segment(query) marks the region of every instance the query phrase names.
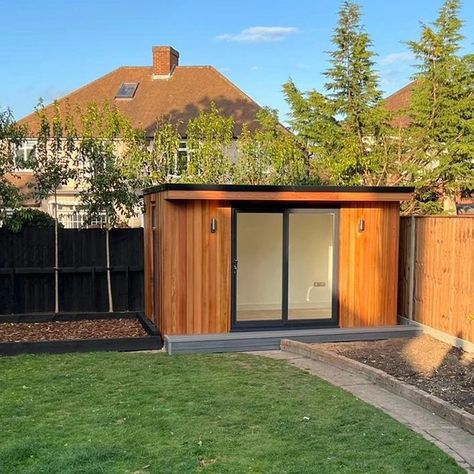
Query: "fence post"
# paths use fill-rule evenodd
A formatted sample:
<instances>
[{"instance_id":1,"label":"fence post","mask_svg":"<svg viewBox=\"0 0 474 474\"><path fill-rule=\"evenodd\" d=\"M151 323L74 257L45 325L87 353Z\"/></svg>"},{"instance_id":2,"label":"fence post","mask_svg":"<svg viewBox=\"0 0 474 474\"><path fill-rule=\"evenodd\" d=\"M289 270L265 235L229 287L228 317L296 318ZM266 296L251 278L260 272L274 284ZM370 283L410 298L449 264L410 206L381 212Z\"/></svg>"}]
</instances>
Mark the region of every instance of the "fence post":
<instances>
[{"instance_id":1,"label":"fence post","mask_svg":"<svg viewBox=\"0 0 474 474\"><path fill-rule=\"evenodd\" d=\"M416 242L416 219L413 214L411 217L410 239L409 262L409 287L408 291L409 295L408 308L408 318L410 322L413 321L414 303L415 264Z\"/></svg>"},{"instance_id":2,"label":"fence post","mask_svg":"<svg viewBox=\"0 0 474 474\"><path fill-rule=\"evenodd\" d=\"M16 312L16 295L15 286L16 282L15 277L15 267L12 266L10 270L10 286L11 290L10 295L10 300L11 314L15 314Z\"/></svg>"}]
</instances>

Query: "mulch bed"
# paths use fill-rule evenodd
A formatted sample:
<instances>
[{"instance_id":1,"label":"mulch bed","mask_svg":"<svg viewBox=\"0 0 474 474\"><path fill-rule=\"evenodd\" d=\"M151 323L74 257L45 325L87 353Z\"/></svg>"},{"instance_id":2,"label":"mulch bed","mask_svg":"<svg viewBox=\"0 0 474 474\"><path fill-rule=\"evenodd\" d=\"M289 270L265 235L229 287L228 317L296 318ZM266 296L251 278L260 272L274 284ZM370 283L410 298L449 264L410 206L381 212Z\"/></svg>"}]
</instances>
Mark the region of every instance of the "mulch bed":
<instances>
[{"instance_id":1,"label":"mulch bed","mask_svg":"<svg viewBox=\"0 0 474 474\"><path fill-rule=\"evenodd\" d=\"M0 323L0 343L5 342L32 342L65 340L104 339L134 337L143 337L148 335L140 323L137 319L121 318L114 319L94 320L64 321L57 321L42 323Z\"/></svg>"},{"instance_id":2,"label":"mulch bed","mask_svg":"<svg viewBox=\"0 0 474 474\"><path fill-rule=\"evenodd\" d=\"M323 345L327 349L370 366L384 371L402 381L415 386L452 404L474 415L474 354L467 353L458 348L453 347L429 336L423 335L411 339L401 338L379 341L340 343L330 343Z\"/></svg>"}]
</instances>

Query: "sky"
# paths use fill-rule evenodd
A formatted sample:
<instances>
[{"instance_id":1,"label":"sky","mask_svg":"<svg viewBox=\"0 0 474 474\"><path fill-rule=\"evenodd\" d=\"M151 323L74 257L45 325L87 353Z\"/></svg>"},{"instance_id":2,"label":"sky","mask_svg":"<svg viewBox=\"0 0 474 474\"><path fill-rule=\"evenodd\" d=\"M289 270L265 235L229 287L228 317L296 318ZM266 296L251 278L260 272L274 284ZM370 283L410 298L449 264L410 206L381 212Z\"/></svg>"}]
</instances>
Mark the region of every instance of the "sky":
<instances>
[{"instance_id":1,"label":"sky","mask_svg":"<svg viewBox=\"0 0 474 474\"><path fill-rule=\"evenodd\" d=\"M323 74L328 66L326 53L332 49L331 40L341 0L191 0L169 1L155 0L0 0L1 23L0 36L0 75L4 84L0 89L0 110L10 107L17 119L31 112L40 98L48 103L120 66L152 65L151 46L156 45L171 45L180 52L180 65L213 65L261 105L278 109L282 120L287 121L288 107L281 92L282 84L291 78L301 90L322 89L325 81ZM413 72L413 59L404 41L419 38L420 22L430 22L435 19L443 0L361 0L363 23L372 39L382 89L387 96L406 84ZM474 0L464 0L461 15L464 21L465 52L472 52L474 39Z\"/></svg>"}]
</instances>

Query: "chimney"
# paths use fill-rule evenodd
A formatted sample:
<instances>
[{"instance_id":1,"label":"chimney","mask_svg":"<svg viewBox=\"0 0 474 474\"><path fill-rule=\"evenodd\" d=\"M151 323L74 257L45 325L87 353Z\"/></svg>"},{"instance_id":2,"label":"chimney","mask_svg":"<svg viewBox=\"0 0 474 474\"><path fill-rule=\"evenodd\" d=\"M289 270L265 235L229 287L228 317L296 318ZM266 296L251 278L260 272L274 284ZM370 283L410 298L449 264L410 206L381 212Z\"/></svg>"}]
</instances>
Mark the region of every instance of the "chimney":
<instances>
[{"instance_id":1,"label":"chimney","mask_svg":"<svg viewBox=\"0 0 474 474\"><path fill-rule=\"evenodd\" d=\"M167 78L171 76L176 66L178 66L179 60L179 52L169 46L153 46L153 79Z\"/></svg>"}]
</instances>

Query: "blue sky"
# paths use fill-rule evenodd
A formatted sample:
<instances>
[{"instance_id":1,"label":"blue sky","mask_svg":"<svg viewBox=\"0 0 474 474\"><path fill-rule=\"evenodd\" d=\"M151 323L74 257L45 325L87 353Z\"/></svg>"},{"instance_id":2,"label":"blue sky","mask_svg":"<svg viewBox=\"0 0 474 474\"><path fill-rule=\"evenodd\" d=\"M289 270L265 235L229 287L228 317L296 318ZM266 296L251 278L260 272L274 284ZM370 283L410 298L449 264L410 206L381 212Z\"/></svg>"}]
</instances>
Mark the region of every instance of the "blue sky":
<instances>
[{"instance_id":1,"label":"blue sky","mask_svg":"<svg viewBox=\"0 0 474 474\"><path fill-rule=\"evenodd\" d=\"M334 0L219 0L142 1L106 0L0 0L2 27L0 35L0 69L3 85L0 91L0 108L10 107L18 119L31 112L40 97L48 103L122 65L151 65L151 45L169 44L179 50L181 65L213 64L260 104L279 109L284 121L288 110L281 92L281 86L290 76L301 89L321 88L324 83L323 72L327 66L327 51L331 49L330 37L337 20L337 13L341 2ZM403 41L418 38L421 21L428 22L435 18L443 0L362 0L363 21L373 40L383 91L388 94L403 86L409 79L413 61ZM474 29L474 0L465 0L462 10L466 51L473 51Z\"/></svg>"}]
</instances>

